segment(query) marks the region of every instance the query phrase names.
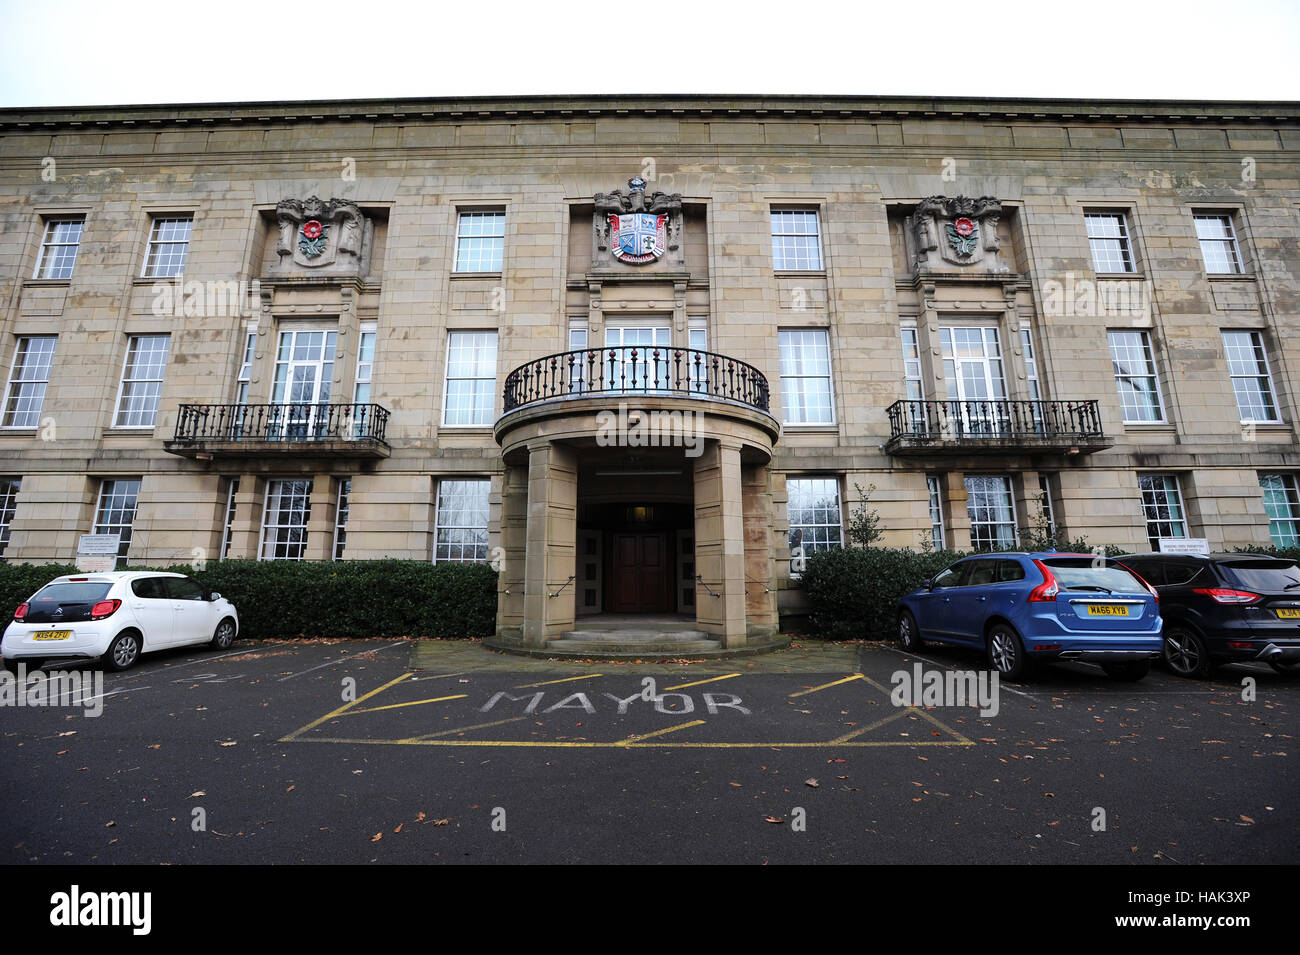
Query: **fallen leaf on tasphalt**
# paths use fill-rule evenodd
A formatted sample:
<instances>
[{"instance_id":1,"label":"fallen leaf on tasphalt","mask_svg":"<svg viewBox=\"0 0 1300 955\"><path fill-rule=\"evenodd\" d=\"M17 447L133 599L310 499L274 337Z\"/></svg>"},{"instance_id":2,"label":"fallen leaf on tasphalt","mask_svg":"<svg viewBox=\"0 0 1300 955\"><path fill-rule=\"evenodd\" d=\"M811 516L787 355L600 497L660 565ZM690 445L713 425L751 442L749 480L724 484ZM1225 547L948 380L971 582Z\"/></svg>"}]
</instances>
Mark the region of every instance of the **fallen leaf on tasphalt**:
<instances>
[{"instance_id":1,"label":"fallen leaf on tasphalt","mask_svg":"<svg viewBox=\"0 0 1300 955\"><path fill-rule=\"evenodd\" d=\"M293 791L296 787L296 785L291 785L284 791L289 792Z\"/></svg>"},{"instance_id":2,"label":"fallen leaf on tasphalt","mask_svg":"<svg viewBox=\"0 0 1300 955\"><path fill-rule=\"evenodd\" d=\"M1239 818L1247 825L1253 825L1256 821L1252 818L1243 814L1239 814Z\"/></svg>"},{"instance_id":3,"label":"fallen leaf on tasphalt","mask_svg":"<svg viewBox=\"0 0 1300 955\"><path fill-rule=\"evenodd\" d=\"M220 746L225 747L231 747L237 745L237 741L224 741L220 742Z\"/></svg>"},{"instance_id":4,"label":"fallen leaf on tasphalt","mask_svg":"<svg viewBox=\"0 0 1300 955\"><path fill-rule=\"evenodd\" d=\"M372 836L370 840L373 843L382 840L382 831Z\"/></svg>"},{"instance_id":5,"label":"fallen leaf on tasphalt","mask_svg":"<svg viewBox=\"0 0 1300 955\"><path fill-rule=\"evenodd\" d=\"M393 830L394 834L400 833L403 827L404 823L399 823L397 827Z\"/></svg>"},{"instance_id":6,"label":"fallen leaf on tasphalt","mask_svg":"<svg viewBox=\"0 0 1300 955\"><path fill-rule=\"evenodd\" d=\"M769 815L764 817L765 821L769 823L776 824L781 824L786 821L784 817L777 817Z\"/></svg>"},{"instance_id":7,"label":"fallen leaf on tasphalt","mask_svg":"<svg viewBox=\"0 0 1300 955\"><path fill-rule=\"evenodd\" d=\"M810 778L804 781L806 785L812 788L818 788L820 785L816 778Z\"/></svg>"},{"instance_id":8,"label":"fallen leaf on tasphalt","mask_svg":"<svg viewBox=\"0 0 1300 955\"><path fill-rule=\"evenodd\" d=\"M426 814L422 811L418 812L418 813L415 821L420 822L426 819Z\"/></svg>"},{"instance_id":9,"label":"fallen leaf on tasphalt","mask_svg":"<svg viewBox=\"0 0 1300 955\"><path fill-rule=\"evenodd\" d=\"M437 827L447 826L450 822L449 818L434 820L433 824Z\"/></svg>"}]
</instances>

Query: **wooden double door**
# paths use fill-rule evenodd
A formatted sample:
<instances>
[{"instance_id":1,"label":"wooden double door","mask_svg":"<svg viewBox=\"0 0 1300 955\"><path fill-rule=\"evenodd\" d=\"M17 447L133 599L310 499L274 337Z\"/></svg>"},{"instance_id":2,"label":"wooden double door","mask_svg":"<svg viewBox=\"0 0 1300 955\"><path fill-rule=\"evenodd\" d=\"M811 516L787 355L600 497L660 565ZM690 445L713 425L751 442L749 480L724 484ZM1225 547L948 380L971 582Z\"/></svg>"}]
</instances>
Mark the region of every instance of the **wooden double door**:
<instances>
[{"instance_id":1,"label":"wooden double door","mask_svg":"<svg viewBox=\"0 0 1300 955\"><path fill-rule=\"evenodd\" d=\"M613 531L609 535L610 553L606 611L614 613L662 613L675 611L672 535L661 531Z\"/></svg>"}]
</instances>

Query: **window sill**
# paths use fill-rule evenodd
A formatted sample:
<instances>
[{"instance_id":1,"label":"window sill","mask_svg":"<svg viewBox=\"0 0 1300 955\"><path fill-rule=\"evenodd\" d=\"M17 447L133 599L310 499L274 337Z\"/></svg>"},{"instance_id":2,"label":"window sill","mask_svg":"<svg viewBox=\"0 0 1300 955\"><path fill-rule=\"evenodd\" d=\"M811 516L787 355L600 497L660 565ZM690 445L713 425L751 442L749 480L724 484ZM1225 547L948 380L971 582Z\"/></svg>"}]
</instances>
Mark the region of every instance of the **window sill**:
<instances>
[{"instance_id":1,"label":"window sill","mask_svg":"<svg viewBox=\"0 0 1300 955\"><path fill-rule=\"evenodd\" d=\"M1151 432L1169 432L1171 433L1176 431L1175 425L1169 422L1122 422L1122 428L1126 431Z\"/></svg>"},{"instance_id":2,"label":"window sill","mask_svg":"<svg viewBox=\"0 0 1300 955\"><path fill-rule=\"evenodd\" d=\"M451 280L466 280L501 279L503 271L484 271L480 272L460 271L454 271L450 273Z\"/></svg>"},{"instance_id":3,"label":"window sill","mask_svg":"<svg viewBox=\"0 0 1300 955\"><path fill-rule=\"evenodd\" d=\"M774 276L777 278L797 278L818 277L825 278L827 271L823 268L805 270L791 269L774 269Z\"/></svg>"},{"instance_id":4,"label":"window sill","mask_svg":"<svg viewBox=\"0 0 1300 955\"><path fill-rule=\"evenodd\" d=\"M1207 280L1212 282L1217 281L1247 281L1252 283L1256 281L1255 275L1251 273L1240 272L1238 273L1206 273Z\"/></svg>"},{"instance_id":5,"label":"window sill","mask_svg":"<svg viewBox=\"0 0 1300 955\"><path fill-rule=\"evenodd\" d=\"M25 427L13 426L0 428L0 437L7 436L35 436L42 430L39 426Z\"/></svg>"},{"instance_id":6,"label":"window sill","mask_svg":"<svg viewBox=\"0 0 1300 955\"><path fill-rule=\"evenodd\" d=\"M1098 272L1094 271L1094 276L1099 281L1132 280L1144 280L1145 276L1143 272L1139 271L1125 272Z\"/></svg>"},{"instance_id":7,"label":"window sill","mask_svg":"<svg viewBox=\"0 0 1300 955\"><path fill-rule=\"evenodd\" d=\"M792 432L805 433L838 433L838 424L834 423L794 423L782 422L782 430L788 433Z\"/></svg>"},{"instance_id":8,"label":"window sill","mask_svg":"<svg viewBox=\"0 0 1300 955\"><path fill-rule=\"evenodd\" d=\"M171 275L147 276L138 276L132 279L133 286L139 286L154 285L160 283L168 283L178 280L184 280L184 272Z\"/></svg>"},{"instance_id":9,"label":"window sill","mask_svg":"<svg viewBox=\"0 0 1300 955\"><path fill-rule=\"evenodd\" d=\"M71 277L62 279L44 278L32 278L23 280L22 285L24 288L29 287L41 288L58 287L66 287L70 285Z\"/></svg>"}]
</instances>

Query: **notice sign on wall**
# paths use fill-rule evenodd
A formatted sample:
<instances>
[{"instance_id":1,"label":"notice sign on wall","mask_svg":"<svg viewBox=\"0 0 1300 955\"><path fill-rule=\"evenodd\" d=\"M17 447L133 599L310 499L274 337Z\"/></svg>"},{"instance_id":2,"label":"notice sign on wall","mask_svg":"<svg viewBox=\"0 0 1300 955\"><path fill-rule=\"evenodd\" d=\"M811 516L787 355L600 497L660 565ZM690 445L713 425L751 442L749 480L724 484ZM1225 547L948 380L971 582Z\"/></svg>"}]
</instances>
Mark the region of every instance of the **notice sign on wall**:
<instances>
[{"instance_id":1,"label":"notice sign on wall","mask_svg":"<svg viewBox=\"0 0 1300 955\"><path fill-rule=\"evenodd\" d=\"M1165 538L1161 537L1159 541L1159 551L1164 553L1209 555L1210 551L1207 538Z\"/></svg>"},{"instance_id":2,"label":"notice sign on wall","mask_svg":"<svg viewBox=\"0 0 1300 955\"><path fill-rule=\"evenodd\" d=\"M86 534L79 537L76 565L79 570L85 572L99 572L112 571L115 567L120 541L119 534Z\"/></svg>"}]
</instances>

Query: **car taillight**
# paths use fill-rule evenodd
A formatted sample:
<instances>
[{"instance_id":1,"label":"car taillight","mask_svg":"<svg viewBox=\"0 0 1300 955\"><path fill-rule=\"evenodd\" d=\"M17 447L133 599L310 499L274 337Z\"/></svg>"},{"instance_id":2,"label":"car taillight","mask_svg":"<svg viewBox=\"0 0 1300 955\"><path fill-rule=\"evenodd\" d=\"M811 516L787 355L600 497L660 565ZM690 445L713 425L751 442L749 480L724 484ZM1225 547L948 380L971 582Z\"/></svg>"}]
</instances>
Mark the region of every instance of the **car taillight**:
<instances>
[{"instance_id":1,"label":"car taillight","mask_svg":"<svg viewBox=\"0 0 1300 955\"><path fill-rule=\"evenodd\" d=\"M1040 561L1034 558L1033 562L1044 578L1044 582L1033 589L1027 598L1029 602L1054 602L1059 594L1059 587L1053 573Z\"/></svg>"},{"instance_id":2,"label":"car taillight","mask_svg":"<svg viewBox=\"0 0 1300 955\"><path fill-rule=\"evenodd\" d=\"M1249 592L1225 588L1196 588L1193 593L1212 597L1219 604L1243 604L1252 603L1260 599L1261 595Z\"/></svg>"},{"instance_id":3,"label":"car taillight","mask_svg":"<svg viewBox=\"0 0 1300 955\"><path fill-rule=\"evenodd\" d=\"M112 615L121 605L121 601L117 599L101 600L92 606L90 616L92 620L100 620Z\"/></svg>"},{"instance_id":4,"label":"car taillight","mask_svg":"<svg viewBox=\"0 0 1300 955\"><path fill-rule=\"evenodd\" d=\"M12 618L17 621L21 621L25 619L29 609L29 603L25 602L17 607Z\"/></svg>"}]
</instances>

